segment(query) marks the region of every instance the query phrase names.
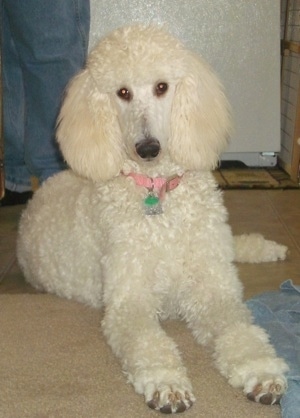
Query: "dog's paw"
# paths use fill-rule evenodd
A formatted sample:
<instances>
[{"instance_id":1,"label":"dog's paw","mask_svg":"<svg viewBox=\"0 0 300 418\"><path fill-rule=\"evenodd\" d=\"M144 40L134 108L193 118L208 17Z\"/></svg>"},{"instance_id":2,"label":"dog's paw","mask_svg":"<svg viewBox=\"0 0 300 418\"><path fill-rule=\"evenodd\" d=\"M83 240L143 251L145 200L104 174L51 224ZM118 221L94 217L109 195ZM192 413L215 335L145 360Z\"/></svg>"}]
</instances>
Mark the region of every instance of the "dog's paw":
<instances>
[{"instance_id":1,"label":"dog's paw","mask_svg":"<svg viewBox=\"0 0 300 418\"><path fill-rule=\"evenodd\" d=\"M192 406L195 400L194 395L190 391L183 389L177 385L161 385L158 387L153 387L150 391L151 395L145 399L147 404L150 408L167 414L184 412Z\"/></svg>"},{"instance_id":2,"label":"dog's paw","mask_svg":"<svg viewBox=\"0 0 300 418\"><path fill-rule=\"evenodd\" d=\"M259 380L255 378L250 379L245 386L244 391L247 395L247 398L252 401L258 402L263 404L268 405L278 404L287 387L287 383L285 377L275 377L269 375Z\"/></svg>"}]
</instances>

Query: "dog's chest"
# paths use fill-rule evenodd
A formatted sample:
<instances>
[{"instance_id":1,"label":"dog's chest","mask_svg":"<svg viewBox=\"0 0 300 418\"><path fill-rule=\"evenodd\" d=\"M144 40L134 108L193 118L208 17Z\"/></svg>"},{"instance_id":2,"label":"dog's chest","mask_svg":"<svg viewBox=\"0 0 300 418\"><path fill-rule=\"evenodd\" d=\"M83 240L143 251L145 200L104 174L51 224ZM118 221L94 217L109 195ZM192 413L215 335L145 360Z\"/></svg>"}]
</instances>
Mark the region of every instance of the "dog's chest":
<instances>
[{"instance_id":1,"label":"dog's chest","mask_svg":"<svg viewBox=\"0 0 300 418\"><path fill-rule=\"evenodd\" d=\"M137 186L125 178L115 180L100 191L101 223L109 242L135 242L136 245L163 250L167 247L185 247L190 236L204 230L215 222L216 218L224 218L223 206L219 195L215 189L215 184L208 178L201 182L196 178L182 178L181 183L173 190L158 198L159 210L149 211L146 200L152 198L152 193L145 188Z\"/></svg>"}]
</instances>

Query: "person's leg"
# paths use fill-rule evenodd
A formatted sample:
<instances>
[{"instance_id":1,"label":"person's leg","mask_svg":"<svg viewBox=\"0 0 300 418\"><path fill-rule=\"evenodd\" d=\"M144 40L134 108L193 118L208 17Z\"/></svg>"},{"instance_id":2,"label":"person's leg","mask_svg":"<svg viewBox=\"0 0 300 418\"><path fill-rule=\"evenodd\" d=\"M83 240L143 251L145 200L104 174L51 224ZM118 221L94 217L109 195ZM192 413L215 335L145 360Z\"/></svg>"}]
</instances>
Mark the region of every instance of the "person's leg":
<instances>
[{"instance_id":1,"label":"person's leg","mask_svg":"<svg viewBox=\"0 0 300 418\"><path fill-rule=\"evenodd\" d=\"M11 191L22 192L27 191L31 189L30 174L26 166L24 158L24 116L25 112L24 105L24 95L22 74L19 59L11 33L9 23L5 9L2 12L2 48L3 82L3 111L5 147L5 151L4 155L5 161L5 187Z\"/></svg>"},{"instance_id":2,"label":"person's leg","mask_svg":"<svg viewBox=\"0 0 300 418\"><path fill-rule=\"evenodd\" d=\"M25 111L24 156L26 164L31 174L38 177L41 182L66 167L55 140L55 126L64 90L68 82L84 65L87 51L89 28L89 0L83 0L13 0L6 0L5 5L22 68L25 99Z\"/></svg>"}]
</instances>

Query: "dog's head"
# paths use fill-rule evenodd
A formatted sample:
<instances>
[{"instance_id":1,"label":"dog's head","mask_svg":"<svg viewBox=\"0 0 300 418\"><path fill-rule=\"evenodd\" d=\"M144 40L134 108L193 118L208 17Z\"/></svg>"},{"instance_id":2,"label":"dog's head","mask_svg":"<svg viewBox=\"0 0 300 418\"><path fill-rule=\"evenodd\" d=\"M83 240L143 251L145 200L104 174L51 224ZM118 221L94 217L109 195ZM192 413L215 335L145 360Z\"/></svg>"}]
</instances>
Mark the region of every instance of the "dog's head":
<instances>
[{"instance_id":1,"label":"dog's head","mask_svg":"<svg viewBox=\"0 0 300 418\"><path fill-rule=\"evenodd\" d=\"M121 172L125 159L131 159L140 164L158 164L163 155L169 155L172 160L187 170L209 170L214 168L228 141L230 126L229 106L220 83L209 67L200 57L188 50L179 42L160 28L137 25L117 30L101 41L89 56L86 68L71 81L58 119L57 138L66 160L74 171L95 181L108 179Z\"/></svg>"}]
</instances>

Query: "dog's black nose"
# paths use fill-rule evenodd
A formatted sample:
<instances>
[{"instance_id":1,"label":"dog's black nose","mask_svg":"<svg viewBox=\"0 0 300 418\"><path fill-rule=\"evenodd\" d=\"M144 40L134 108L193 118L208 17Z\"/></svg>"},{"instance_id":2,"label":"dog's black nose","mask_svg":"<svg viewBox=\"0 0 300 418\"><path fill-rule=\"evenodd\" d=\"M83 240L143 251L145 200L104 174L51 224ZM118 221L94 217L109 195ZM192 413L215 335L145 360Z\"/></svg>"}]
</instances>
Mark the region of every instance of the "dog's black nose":
<instances>
[{"instance_id":1,"label":"dog's black nose","mask_svg":"<svg viewBox=\"0 0 300 418\"><path fill-rule=\"evenodd\" d=\"M154 138L147 138L140 141L135 145L137 154L142 158L145 159L150 160L156 158L160 151L160 144L158 140Z\"/></svg>"}]
</instances>

